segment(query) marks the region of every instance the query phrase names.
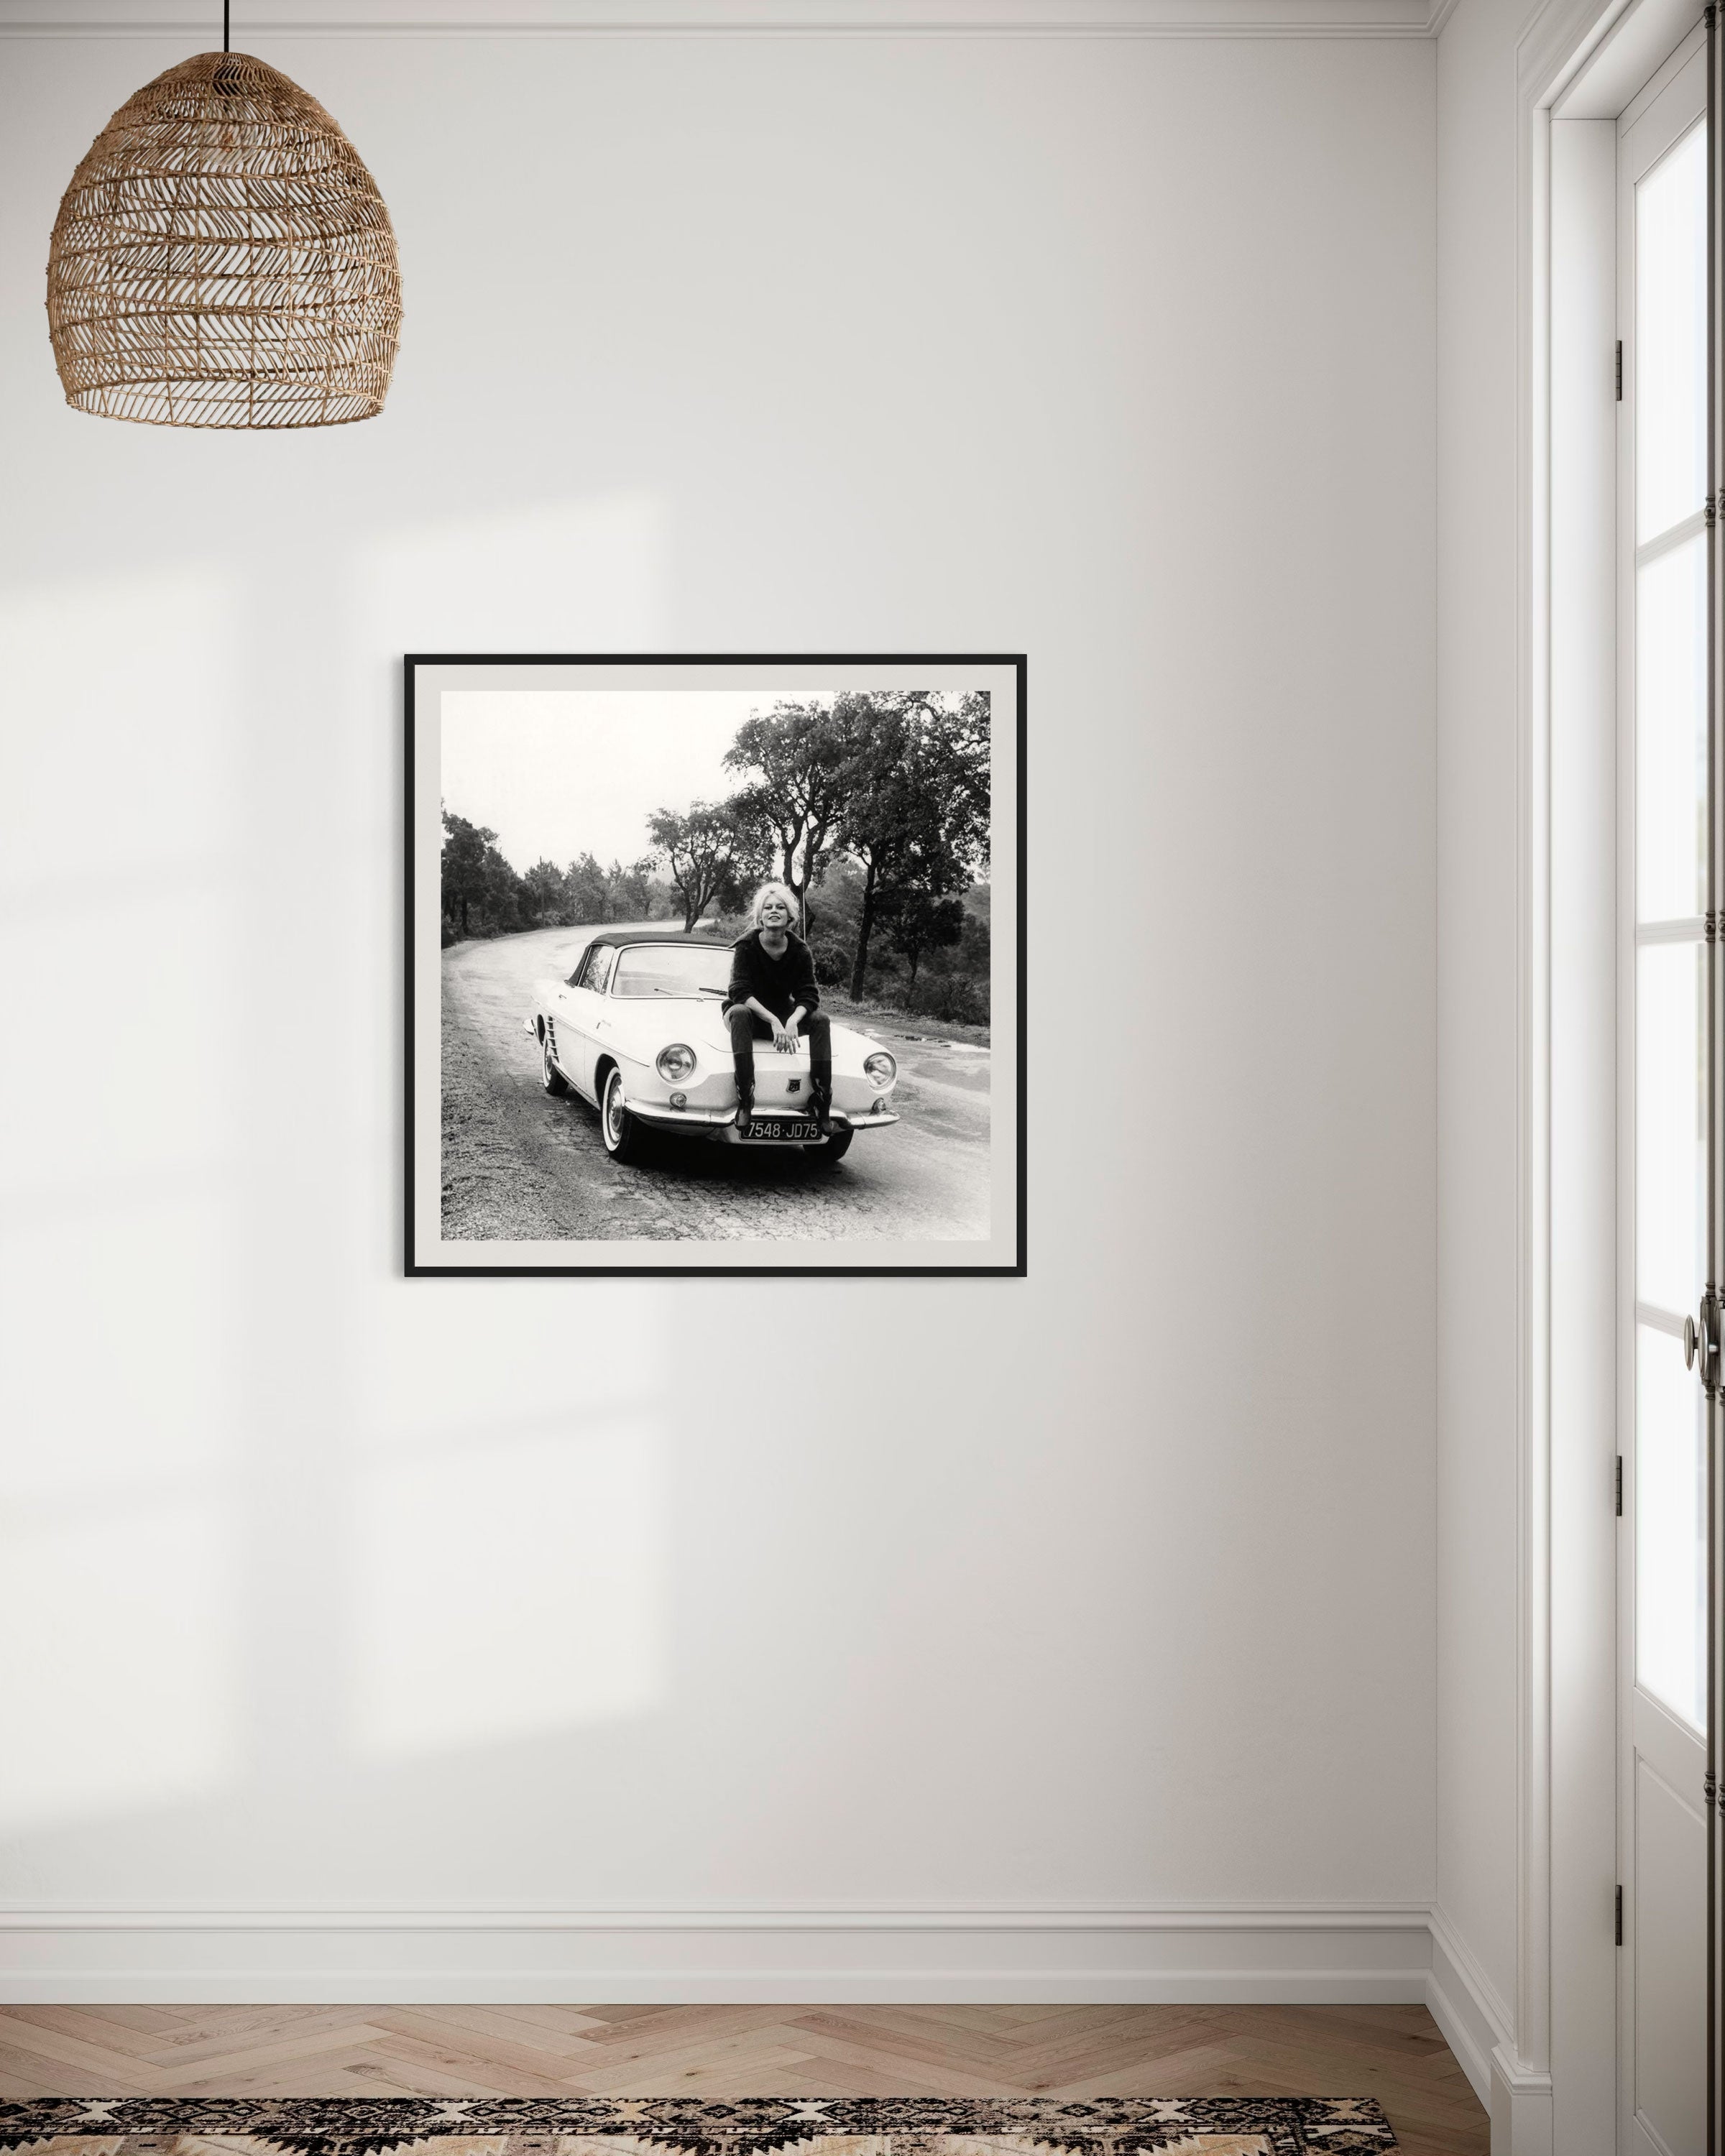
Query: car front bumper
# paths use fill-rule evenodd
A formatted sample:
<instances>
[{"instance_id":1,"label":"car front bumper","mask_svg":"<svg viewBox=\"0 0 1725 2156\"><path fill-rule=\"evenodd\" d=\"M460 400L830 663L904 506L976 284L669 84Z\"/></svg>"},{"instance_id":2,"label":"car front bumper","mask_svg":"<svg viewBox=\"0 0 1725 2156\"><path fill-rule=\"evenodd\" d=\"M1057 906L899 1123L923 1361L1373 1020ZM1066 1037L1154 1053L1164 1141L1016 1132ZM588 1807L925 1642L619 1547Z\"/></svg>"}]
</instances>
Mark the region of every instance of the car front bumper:
<instances>
[{"instance_id":1,"label":"car front bumper","mask_svg":"<svg viewBox=\"0 0 1725 2156\"><path fill-rule=\"evenodd\" d=\"M657 1129L685 1132L691 1136L722 1137L728 1132L735 1135L736 1107L675 1109L663 1102L639 1102L632 1099L626 1101L630 1115ZM882 1104L870 1112L852 1115L835 1107L829 1116L835 1128L860 1131L887 1127L900 1121L897 1113ZM796 1120L795 1111L762 1104L755 1111L759 1117L782 1122ZM809 1144L824 1143L810 1118ZM764 1142L783 1144L798 1141L776 1140Z\"/></svg>"}]
</instances>

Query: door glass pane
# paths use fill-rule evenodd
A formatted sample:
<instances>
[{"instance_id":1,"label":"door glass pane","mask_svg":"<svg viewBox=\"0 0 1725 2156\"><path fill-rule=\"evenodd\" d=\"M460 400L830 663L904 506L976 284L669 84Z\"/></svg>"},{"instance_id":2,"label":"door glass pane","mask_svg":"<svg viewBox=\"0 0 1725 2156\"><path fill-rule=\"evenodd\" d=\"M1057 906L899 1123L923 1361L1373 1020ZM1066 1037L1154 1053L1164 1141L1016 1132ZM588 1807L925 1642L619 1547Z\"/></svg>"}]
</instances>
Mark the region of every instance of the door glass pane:
<instances>
[{"instance_id":1,"label":"door glass pane","mask_svg":"<svg viewBox=\"0 0 1725 2156\"><path fill-rule=\"evenodd\" d=\"M1704 1502L1704 1396L1676 1337L1645 1325L1636 1326L1636 1676L1639 1683L1698 1731L1705 1728L1706 1542Z\"/></svg>"},{"instance_id":2,"label":"door glass pane","mask_svg":"<svg viewBox=\"0 0 1725 2156\"><path fill-rule=\"evenodd\" d=\"M1699 916L1705 909L1706 664L1706 540L1699 531L1679 546L1642 565L1636 575L1636 913L1642 922Z\"/></svg>"},{"instance_id":3,"label":"door glass pane","mask_svg":"<svg viewBox=\"0 0 1725 2156\"><path fill-rule=\"evenodd\" d=\"M1636 952L1635 1265L1637 1298L1680 1317L1698 1306L1702 1285L1705 1195L1703 1037L1701 1025L1702 946L1686 942L1644 945Z\"/></svg>"},{"instance_id":4,"label":"door glass pane","mask_svg":"<svg viewBox=\"0 0 1725 2156\"><path fill-rule=\"evenodd\" d=\"M1648 541L1701 508L1705 490L1705 127L1698 125L1640 182L1636 190L1635 231L1636 259L1635 447L1638 542Z\"/></svg>"}]
</instances>

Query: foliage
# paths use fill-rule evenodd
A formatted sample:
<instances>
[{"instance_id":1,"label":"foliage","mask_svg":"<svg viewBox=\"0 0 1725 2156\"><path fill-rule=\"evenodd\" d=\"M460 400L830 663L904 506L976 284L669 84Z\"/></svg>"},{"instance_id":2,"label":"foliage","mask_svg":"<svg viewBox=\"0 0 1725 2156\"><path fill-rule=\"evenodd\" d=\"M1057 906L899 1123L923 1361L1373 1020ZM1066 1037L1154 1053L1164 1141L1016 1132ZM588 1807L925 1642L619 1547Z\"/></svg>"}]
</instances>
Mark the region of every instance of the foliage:
<instances>
[{"instance_id":1,"label":"foliage","mask_svg":"<svg viewBox=\"0 0 1725 2156\"><path fill-rule=\"evenodd\" d=\"M898 923L891 936L894 948L908 958L911 986L925 949L957 938L957 918L947 910L988 860L990 834L988 698L974 693L952 704L923 692L844 699L855 746L850 767L850 785L840 829L841 842L864 870L851 984L853 997L863 994L876 921Z\"/></svg>"},{"instance_id":2,"label":"foliage","mask_svg":"<svg viewBox=\"0 0 1725 2156\"><path fill-rule=\"evenodd\" d=\"M740 729L724 760L727 767L751 777L737 798L739 809L768 840L778 858L773 865L798 899L801 929L806 937L810 926L807 895L828 858L830 839L848 798L852 742L839 710L846 700L841 696L830 706L823 701L778 704L766 716L752 716Z\"/></svg>"},{"instance_id":3,"label":"foliage","mask_svg":"<svg viewBox=\"0 0 1725 2156\"><path fill-rule=\"evenodd\" d=\"M497 848L495 833L444 809L443 818L442 903L444 944L470 937L487 937L524 929L654 919L670 911L670 893L655 875L650 856L626 867L616 861L603 868L589 852L578 856L564 870L544 857L520 875Z\"/></svg>"},{"instance_id":4,"label":"foliage","mask_svg":"<svg viewBox=\"0 0 1725 2156\"><path fill-rule=\"evenodd\" d=\"M519 876L497 850L496 834L446 814L444 871L444 937L680 915L685 930L716 913L722 936L742 934L752 886L773 874L792 888L822 984L935 1017L986 1024L989 997L990 701L986 693L870 690L777 703L750 715L723 759L740 783L727 800L662 808L647 819L650 853L628 867L583 853L562 870L543 860Z\"/></svg>"},{"instance_id":5,"label":"foliage","mask_svg":"<svg viewBox=\"0 0 1725 2156\"><path fill-rule=\"evenodd\" d=\"M710 906L727 906L738 902L747 881L762 871L758 824L747 809L730 803L711 804L696 802L685 814L662 808L648 820L656 856L665 863L671 886L681 904L687 932Z\"/></svg>"},{"instance_id":6,"label":"foliage","mask_svg":"<svg viewBox=\"0 0 1725 2156\"><path fill-rule=\"evenodd\" d=\"M978 886L964 896L963 920L956 942L940 944L922 953L922 968L906 993L906 1007L915 1012L940 1019L982 1024L988 1022L991 942L988 886Z\"/></svg>"},{"instance_id":7,"label":"foliage","mask_svg":"<svg viewBox=\"0 0 1725 2156\"><path fill-rule=\"evenodd\" d=\"M909 977L908 993L914 997L921 962L927 952L959 943L965 916L962 902L919 884L891 886L880 901L880 911L884 933L891 948L906 962Z\"/></svg>"},{"instance_id":8,"label":"foliage","mask_svg":"<svg viewBox=\"0 0 1725 2156\"><path fill-rule=\"evenodd\" d=\"M925 974L906 997L905 1009L913 1014L983 1026L989 1023L990 1008L988 981L958 973L930 972Z\"/></svg>"},{"instance_id":9,"label":"foliage","mask_svg":"<svg viewBox=\"0 0 1725 2156\"><path fill-rule=\"evenodd\" d=\"M851 970L853 946L843 937L824 934L811 940L811 953L817 981L823 987L848 986Z\"/></svg>"},{"instance_id":10,"label":"foliage","mask_svg":"<svg viewBox=\"0 0 1725 2156\"><path fill-rule=\"evenodd\" d=\"M557 922L566 901L567 888L565 873L543 857L521 878L517 904L521 913L536 926Z\"/></svg>"},{"instance_id":11,"label":"foliage","mask_svg":"<svg viewBox=\"0 0 1725 2156\"><path fill-rule=\"evenodd\" d=\"M521 880L495 846L496 833L444 809L442 821L444 834L441 867L442 908L445 942L476 932L494 934L520 925L517 896Z\"/></svg>"},{"instance_id":12,"label":"foliage","mask_svg":"<svg viewBox=\"0 0 1725 2156\"><path fill-rule=\"evenodd\" d=\"M623 920L647 920L652 917L656 888L653 873L654 864L650 857L645 857L625 868L614 861L608 873L608 903L615 909L610 917Z\"/></svg>"},{"instance_id":13,"label":"foliage","mask_svg":"<svg viewBox=\"0 0 1725 2156\"><path fill-rule=\"evenodd\" d=\"M613 917L610 904L610 890L603 870L590 851L585 851L571 862L567 875L567 901L573 921L583 923L604 923Z\"/></svg>"}]
</instances>

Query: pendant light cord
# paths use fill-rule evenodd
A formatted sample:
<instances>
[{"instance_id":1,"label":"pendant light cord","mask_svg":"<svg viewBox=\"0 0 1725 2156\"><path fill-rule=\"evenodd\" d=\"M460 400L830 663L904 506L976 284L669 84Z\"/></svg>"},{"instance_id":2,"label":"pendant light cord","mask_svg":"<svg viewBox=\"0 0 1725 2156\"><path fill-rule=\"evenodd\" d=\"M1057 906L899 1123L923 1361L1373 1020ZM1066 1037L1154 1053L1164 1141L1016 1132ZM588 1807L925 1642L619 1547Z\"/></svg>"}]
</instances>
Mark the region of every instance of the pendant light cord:
<instances>
[{"instance_id":1,"label":"pendant light cord","mask_svg":"<svg viewBox=\"0 0 1725 2156\"><path fill-rule=\"evenodd\" d=\"M223 53L227 54L230 50L229 34L229 22L230 0L223 0Z\"/></svg>"}]
</instances>

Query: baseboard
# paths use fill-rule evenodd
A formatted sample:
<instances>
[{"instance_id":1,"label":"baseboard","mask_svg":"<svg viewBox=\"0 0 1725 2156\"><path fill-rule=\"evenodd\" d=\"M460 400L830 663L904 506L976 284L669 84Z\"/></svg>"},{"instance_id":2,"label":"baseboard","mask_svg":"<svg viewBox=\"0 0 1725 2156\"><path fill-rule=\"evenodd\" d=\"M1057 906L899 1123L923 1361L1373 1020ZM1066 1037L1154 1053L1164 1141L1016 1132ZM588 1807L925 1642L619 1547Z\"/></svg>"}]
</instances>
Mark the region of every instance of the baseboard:
<instances>
[{"instance_id":1,"label":"baseboard","mask_svg":"<svg viewBox=\"0 0 1725 2156\"><path fill-rule=\"evenodd\" d=\"M1502 2000L1441 1910L1434 1908L1430 1916L1430 1962L1425 2003L1482 2105L1491 2107L1494 2056L1512 2054L1511 2020Z\"/></svg>"},{"instance_id":2,"label":"baseboard","mask_svg":"<svg viewBox=\"0 0 1725 2156\"><path fill-rule=\"evenodd\" d=\"M1550 2072L1524 2068L1510 2047L1505 2046L1493 2054L1491 2091L1488 2105L1492 2156L1555 2156L1553 2088Z\"/></svg>"},{"instance_id":3,"label":"baseboard","mask_svg":"<svg viewBox=\"0 0 1725 2156\"><path fill-rule=\"evenodd\" d=\"M619 2003L1364 2003L1426 2000L1431 1978L1429 1912L1423 1905L1209 1905L1137 1908L1004 1907L886 1909L395 1912L0 1912L0 2003L557 2003L592 1999Z\"/></svg>"}]
</instances>

